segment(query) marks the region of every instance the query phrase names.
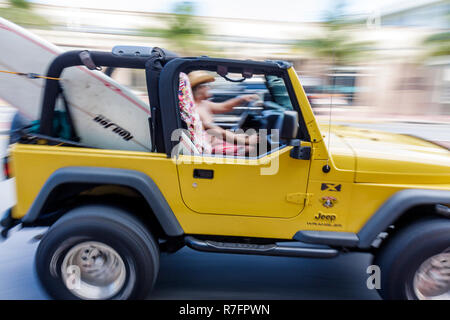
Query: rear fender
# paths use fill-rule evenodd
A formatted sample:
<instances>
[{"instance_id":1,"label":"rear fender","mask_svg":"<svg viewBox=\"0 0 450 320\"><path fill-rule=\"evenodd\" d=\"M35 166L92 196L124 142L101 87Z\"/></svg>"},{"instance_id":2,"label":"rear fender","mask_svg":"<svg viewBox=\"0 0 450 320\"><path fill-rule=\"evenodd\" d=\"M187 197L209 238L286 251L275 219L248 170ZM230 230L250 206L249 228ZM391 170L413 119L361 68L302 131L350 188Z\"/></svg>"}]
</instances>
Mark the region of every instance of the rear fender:
<instances>
[{"instance_id":1,"label":"rear fender","mask_svg":"<svg viewBox=\"0 0 450 320\"><path fill-rule=\"evenodd\" d=\"M94 167L65 167L55 171L47 180L34 201L26 215L22 219L22 223L27 224L31 224L38 218L48 199L52 191L59 186L69 183L79 183L100 184L117 185L129 187L135 190L142 195L148 204L162 228L168 236L179 236L185 233L183 230L163 195L153 180L148 176L141 172L133 170L112 168Z\"/></svg>"}]
</instances>

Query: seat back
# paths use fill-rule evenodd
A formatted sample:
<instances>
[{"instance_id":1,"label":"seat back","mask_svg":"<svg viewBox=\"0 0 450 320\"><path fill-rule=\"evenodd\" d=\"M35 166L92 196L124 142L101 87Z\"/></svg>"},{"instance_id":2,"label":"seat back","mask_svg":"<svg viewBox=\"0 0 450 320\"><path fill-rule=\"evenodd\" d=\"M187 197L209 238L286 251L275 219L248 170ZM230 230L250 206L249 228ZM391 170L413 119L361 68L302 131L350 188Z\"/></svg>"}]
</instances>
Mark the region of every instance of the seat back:
<instances>
[{"instance_id":1,"label":"seat back","mask_svg":"<svg viewBox=\"0 0 450 320\"><path fill-rule=\"evenodd\" d=\"M177 154L188 155L202 155L192 142L190 138L184 133L186 132L182 132L180 138L180 142L178 145Z\"/></svg>"},{"instance_id":2,"label":"seat back","mask_svg":"<svg viewBox=\"0 0 450 320\"><path fill-rule=\"evenodd\" d=\"M193 154L210 154L212 149L201 121L200 116L196 108L191 87L188 76L184 73L180 73L179 78L179 90L178 92L179 106L181 118L186 124L190 139L197 152Z\"/></svg>"}]
</instances>

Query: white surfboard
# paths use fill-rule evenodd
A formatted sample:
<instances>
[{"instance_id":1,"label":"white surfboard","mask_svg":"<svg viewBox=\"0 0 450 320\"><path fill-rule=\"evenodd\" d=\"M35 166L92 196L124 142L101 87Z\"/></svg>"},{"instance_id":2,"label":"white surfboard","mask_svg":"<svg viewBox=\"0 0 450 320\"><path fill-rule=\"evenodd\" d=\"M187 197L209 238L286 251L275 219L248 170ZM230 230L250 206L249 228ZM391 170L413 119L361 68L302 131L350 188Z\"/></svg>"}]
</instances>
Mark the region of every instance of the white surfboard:
<instances>
[{"instance_id":1,"label":"white surfboard","mask_svg":"<svg viewBox=\"0 0 450 320\"><path fill-rule=\"evenodd\" d=\"M61 83L72 114L74 124L83 144L98 148L140 151L151 151L151 142L148 121L150 114L150 107L128 89L99 71L92 71L83 66L69 67L63 71ZM63 52L60 48L5 19L0 18L0 70L28 73L46 74L48 67L55 57ZM0 99L17 108L22 115L31 120L39 119L43 95L45 80L41 79L32 79L22 76L0 73Z\"/></svg>"}]
</instances>

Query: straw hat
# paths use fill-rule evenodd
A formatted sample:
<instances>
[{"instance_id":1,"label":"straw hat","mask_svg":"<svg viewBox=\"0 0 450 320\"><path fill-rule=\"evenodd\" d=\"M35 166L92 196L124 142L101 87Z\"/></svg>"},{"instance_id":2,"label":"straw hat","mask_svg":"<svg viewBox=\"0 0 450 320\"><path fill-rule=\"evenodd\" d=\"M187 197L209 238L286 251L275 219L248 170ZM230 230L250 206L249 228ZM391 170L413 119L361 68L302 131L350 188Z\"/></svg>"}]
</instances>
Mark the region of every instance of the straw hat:
<instances>
[{"instance_id":1,"label":"straw hat","mask_svg":"<svg viewBox=\"0 0 450 320\"><path fill-rule=\"evenodd\" d=\"M215 79L211 74L207 72L202 70L197 70L199 71L193 71L188 74L189 80L192 88L194 88L198 85L215 81Z\"/></svg>"}]
</instances>

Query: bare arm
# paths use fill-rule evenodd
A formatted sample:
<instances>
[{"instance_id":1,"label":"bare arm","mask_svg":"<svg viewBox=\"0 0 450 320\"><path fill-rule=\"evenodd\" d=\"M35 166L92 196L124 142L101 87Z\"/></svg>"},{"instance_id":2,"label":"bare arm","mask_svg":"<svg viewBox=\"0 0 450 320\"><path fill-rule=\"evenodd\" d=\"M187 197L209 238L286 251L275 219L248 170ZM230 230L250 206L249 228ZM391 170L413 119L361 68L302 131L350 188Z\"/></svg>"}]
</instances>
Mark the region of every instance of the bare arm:
<instances>
[{"instance_id":1,"label":"bare arm","mask_svg":"<svg viewBox=\"0 0 450 320\"><path fill-rule=\"evenodd\" d=\"M258 141L258 136L254 135L250 136L245 134L237 134L230 131L222 128L214 124L214 121L211 112L211 102L207 101L203 101L202 103L198 105L198 112L204 128L211 135L221 140L226 141L230 143L235 143L243 145L246 144L256 144Z\"/></svg>"},{"instance_id":2,"label":"bare arm","mask_svg":"<svg viewBox=\"0 0 450 320\"><path fill-rule=\"evenodd\" d=\"M259 97L256 95L243 95L228 100L220 103L217 103L209 101L207 103L209 108L212 113L216 114L225 113L230 111L235 107L240 105L246 102L249 102L253 100L257 100Z\"/></svg>"}]
</instances>

